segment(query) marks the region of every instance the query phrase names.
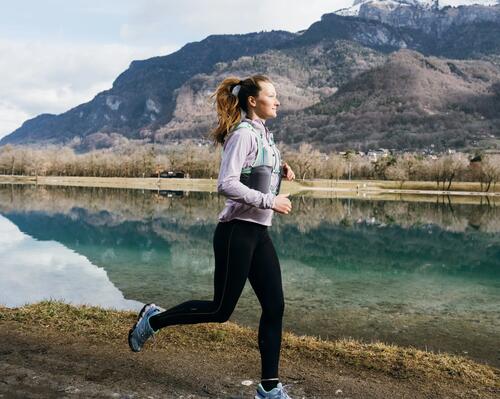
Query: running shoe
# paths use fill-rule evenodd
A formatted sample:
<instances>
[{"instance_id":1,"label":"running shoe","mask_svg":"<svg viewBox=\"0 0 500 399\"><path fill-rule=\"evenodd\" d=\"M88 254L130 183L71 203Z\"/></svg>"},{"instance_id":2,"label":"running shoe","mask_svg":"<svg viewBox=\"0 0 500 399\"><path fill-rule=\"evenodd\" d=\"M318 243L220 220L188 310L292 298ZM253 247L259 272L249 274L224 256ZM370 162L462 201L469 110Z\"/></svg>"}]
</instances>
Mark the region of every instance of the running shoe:
<instances>
[{"instance_id":1,"label":"running shoe","mask_svg":"<svg viewBox=\"0 0 500 399\"><path fill-rule=\"evenodd\" d=\"M153 304L146 304L141 310L138 315L137 321L134 325L130 330L128 336L128 341L130 349L135 352L139 352L142 348L145 342L156 333L151 327L149 323L149 318L154 315L161 312L161 308L152 303Z\"/></svg>"},{"instance_id":2,"label":"running shoe","mask_svg":"<svg viewBox=\"0 0 500 399\"><path fill-rule=\"evenodd\" d=\"M284 386L280 383L278 383L276 388L274 388L270 391L269 392L265 391L261 384L259 384L257 390L257 394L255 395L255 399L292 399L288 394Z\"/></svg>"}]
</instances>

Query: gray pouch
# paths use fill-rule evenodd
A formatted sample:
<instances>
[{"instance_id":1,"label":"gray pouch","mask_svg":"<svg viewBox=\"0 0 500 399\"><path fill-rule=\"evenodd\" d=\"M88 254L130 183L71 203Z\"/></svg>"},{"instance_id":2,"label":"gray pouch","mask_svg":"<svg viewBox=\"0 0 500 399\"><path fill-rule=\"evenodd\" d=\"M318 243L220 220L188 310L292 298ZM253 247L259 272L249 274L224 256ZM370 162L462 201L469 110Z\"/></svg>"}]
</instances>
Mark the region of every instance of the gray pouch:
<instances>
[{"instance_id":1,"label":"gray pouch","mask_svg":"<svg viewBox=\"0 0 500 399\"><path fill-rule=\"evenodd\" d=\"M262 165L260 166L253 167L250 174L241 174L240 179L241 182L248 187L256 190L261 192L265 194L269 193L270 189L271 176L272 172L272 166Z\"/></svg>"}]
</instances>

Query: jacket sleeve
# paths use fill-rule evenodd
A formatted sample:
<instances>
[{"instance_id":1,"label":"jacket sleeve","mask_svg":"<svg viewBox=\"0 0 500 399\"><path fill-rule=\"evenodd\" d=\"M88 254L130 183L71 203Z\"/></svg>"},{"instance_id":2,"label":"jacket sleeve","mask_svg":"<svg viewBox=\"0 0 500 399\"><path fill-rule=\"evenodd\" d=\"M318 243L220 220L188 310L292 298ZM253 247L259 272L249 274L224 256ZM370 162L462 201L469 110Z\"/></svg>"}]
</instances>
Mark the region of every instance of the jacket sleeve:
<instances>
[{"instance_id":1,"label":"jacket sleeve","mask_svg":"<svg viewBox=\"0 0 500 399\"><path fill-rule=\"evenodd\" d=\"M259 191L249 188L240 182L240 174L248 155L252 152L252 147L255 147L253 143L253 136L251 132L244 128L240 128L231 135L225 145L218 178L217 187L219 193L234 201L256 207L262 209L271 209L274 201L275 195L271 193L265 194Z\"/></svg>"}]
</instances>

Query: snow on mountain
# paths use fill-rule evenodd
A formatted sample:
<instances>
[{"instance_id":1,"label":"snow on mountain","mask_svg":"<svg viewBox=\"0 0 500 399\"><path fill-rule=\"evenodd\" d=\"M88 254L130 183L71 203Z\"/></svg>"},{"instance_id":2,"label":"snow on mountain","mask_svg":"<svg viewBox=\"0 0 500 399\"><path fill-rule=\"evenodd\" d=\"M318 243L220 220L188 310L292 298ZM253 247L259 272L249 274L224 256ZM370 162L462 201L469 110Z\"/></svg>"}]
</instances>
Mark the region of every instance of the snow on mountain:
<instances>
[{"instance_id":1,"label":"snow on mountain","mask_svg":"<svg viewBox=\"0 0 500 399\"><path fill-rule=\"evenodd\" d=\"M439 1L440 8L447 6L455 6L465 5L463 6L472 5L476 5L491 6L495 5L500 4L499 0L442 0L444 1Z\"/></svg>"},{"instance_id":2,"label":"snow on mountain","mask_svg":"<svg viewBox=\"0 0 500 399\"><path fill-rule=\"evenodd\" d=\"M335 11L336 14L346 16L358 16L361 8L364 4L374 7L385 9L391 11L399 7L415 6L425 8L431 8L436 1L434 0L355 0L351 7L342 9Z\"/></svg>"},{"instance_id":3,"label":"snow on mountain","mask_svg":"<svg viewBox=\"0 0 500 399\"><path fill-rule=\"evenodd\" d=\"M350 7L337 10L335 13L344 16L358 16L363 5L368 5L389 11L395 10L399 7L411 7L411 6L425 9L442 8L448 6L471 5L475 5L492 6L500 3L497 0L421 0L354 0L353 5Z\"/></svg>"}]
</instances>

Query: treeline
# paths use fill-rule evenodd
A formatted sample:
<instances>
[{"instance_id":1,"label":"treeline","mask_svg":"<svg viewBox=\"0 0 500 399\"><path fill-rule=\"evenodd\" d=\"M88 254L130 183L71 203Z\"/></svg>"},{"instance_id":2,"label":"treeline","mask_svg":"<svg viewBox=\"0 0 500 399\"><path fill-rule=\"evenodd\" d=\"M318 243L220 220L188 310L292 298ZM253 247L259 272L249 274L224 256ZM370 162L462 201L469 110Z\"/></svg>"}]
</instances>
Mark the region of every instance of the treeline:
<instances>
[{"instance_id":1,"label":"treeline","mask_svg":"<svg viewBox=\"0 0 500 399\"><path fill-rule=\"evenodd\" d=\"M159 145L147 144L122 146L117 149L102 149L79 154L69 147L46 147L38 149L24 146L18 146L7 145L0 148L0 174L51 176L83 176L106 177L153 177L160 171L166 171L170 170L183 171L193 178L216 178L218 173L220 161L220 150L207 146L198 145L191 142L179 145Z\"/></svg>"},{"instance_id":2,"label":"treeline","mask_svg":"<svg viewBox=\"0 0 500 399\"><path fill-rule=\"evenodd\" d=\"M421 154L407 153L396 155L387 154L378 156L376 161L351 151L341 155L335 153L325 154L316 149L309 144L302 144L297 151L285 151L285 158L294 168L297 176L302 179L311 178L344 179L369 179L399 181L402 186L405 181L435 181L438 187L449 190L453 181L459 181L480 182L482 190L487 191L500 180L500 154L477 155L473 157L464 153L443 154L436 156L425 156ZM475 161L471 162L474 157Z\"/></svg>"},{"instance_id":3,"label":"treeline","mask_svg":"<svg viewBox=\"0 0 500 399\"><path fill-rule=\"evenodd\" d=\"M48 176L143 177L152 177L163 171L181 171L191 178L217 178L222 149L190 142L177 145L154 145L128 146L113 150L108 149L79 154L67 147L48 147L40 149L7 145L0 148L0 174L17 175ZM397 155L379 154L376 160L353 152L343 154L333 153L326 154L308 144L303 144L296 150L281 144L283 157L292 167L299 179L323 178L328 179L370 179L400 181L401 185L406 181L435 181L439 188L449 189L453 181L463 181L480 182L483 190L488 192L500 179L500 154L476 154L472 163L472 156L464 153L443 154L438 156L425 156L421 154L407 153Z\"/></svg>"}]
</instances>

